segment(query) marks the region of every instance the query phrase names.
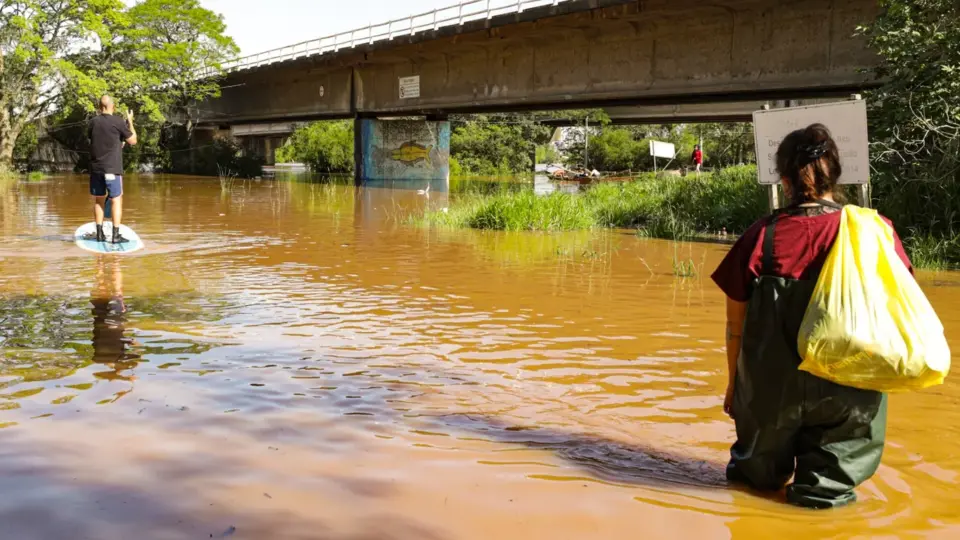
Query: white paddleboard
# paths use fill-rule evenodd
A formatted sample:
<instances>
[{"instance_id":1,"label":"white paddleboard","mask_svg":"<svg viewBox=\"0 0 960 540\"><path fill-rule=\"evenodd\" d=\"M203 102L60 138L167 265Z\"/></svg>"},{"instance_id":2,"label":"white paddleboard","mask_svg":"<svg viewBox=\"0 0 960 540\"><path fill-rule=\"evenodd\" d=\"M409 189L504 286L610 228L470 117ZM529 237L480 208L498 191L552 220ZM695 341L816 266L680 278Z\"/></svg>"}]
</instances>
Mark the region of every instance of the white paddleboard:
<instances>
[{"instance_id":1,"label":"white paddleboard","mask_svg":"<svg viewBox=\"0 0 960 540\"><path fill-rule=\"evenodd\" d=\"M83 225L77 229L74 236L76 245L86 251L103 254L123 254L135 252L145 247L143 242L133 230L124 225L120 225L120 232L129 242L118 244L112 244L113 224L106 220L103 225L104 233L107 239L106 243L95 241L96 233L96 224L92 222Z\"/></svg>"}]
</instances>

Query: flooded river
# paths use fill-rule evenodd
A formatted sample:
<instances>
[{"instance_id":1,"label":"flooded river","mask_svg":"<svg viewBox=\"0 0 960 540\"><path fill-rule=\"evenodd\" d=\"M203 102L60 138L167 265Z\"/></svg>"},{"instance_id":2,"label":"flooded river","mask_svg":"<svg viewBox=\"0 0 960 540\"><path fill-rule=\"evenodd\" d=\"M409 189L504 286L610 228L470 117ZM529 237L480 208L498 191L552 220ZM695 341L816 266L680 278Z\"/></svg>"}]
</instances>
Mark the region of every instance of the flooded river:
<instances>
[{"instance_id":1,"label":"flooded river","mask_svg":"<svg viewBox=\"0 0 960 540\"><path fill-rule=\"evenodd\" d=\"M222 186L215 178L143 177L126 183L125 220L145 239L147 250L123 257L97 257L72 246L73 229L91 220L85 178L65 177L0 189L0 539L268 539L385 540L552 539L957 538L960 533L960 376L930 391L891 398L887 448L879 473L859 490L860 504L835 511L807 512L727 486L722 475L734 427L721 411L725 380L723 297L707 277L727 249L723 244L675 244L612 231L555 235L426 230L406 224L405 214L427 205L445 207L447 195L404 190L265 181ZM960 279L951 273L919 276L945 324L953 350L960 350ZM673 270L677 261L695 266L697 275L681 277Z\"/></svg>"}]
</instances>

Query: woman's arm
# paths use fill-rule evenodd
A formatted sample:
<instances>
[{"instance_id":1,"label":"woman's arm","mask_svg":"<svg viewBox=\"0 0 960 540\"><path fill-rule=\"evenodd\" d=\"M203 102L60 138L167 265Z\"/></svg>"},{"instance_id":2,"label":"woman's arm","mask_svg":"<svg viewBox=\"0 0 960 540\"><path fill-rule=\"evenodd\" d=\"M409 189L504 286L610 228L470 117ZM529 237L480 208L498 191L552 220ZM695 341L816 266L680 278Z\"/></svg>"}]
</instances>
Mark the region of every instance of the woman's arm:
<instances>
[{"instance_id":1,"label":"woman's arm","mask_svg":"<svg viewBox=\"0 0 960 540\"><path fill-rule=\"evenodd\" d=\"M733 391L736 379L738 358L741 351L743 326L747 307L747 303L734 300L728 297L726 303L726 348L728 372L728 384L724 402L724 411L732 417L732 407Z\"/></svg>"}]
</instances>

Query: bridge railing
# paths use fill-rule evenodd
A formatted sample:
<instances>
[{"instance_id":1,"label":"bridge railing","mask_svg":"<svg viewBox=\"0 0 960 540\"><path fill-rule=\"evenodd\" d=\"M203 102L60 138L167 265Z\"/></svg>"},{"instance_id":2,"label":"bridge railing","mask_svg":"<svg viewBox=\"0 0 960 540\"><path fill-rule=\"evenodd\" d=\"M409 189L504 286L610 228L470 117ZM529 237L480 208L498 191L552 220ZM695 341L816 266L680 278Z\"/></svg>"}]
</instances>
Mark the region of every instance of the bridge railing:
<instances>
[{"instance_id":1,"label":"bridge railing","mask_svg":"<svg viewBox=\"0 0 960 540\"><path fill-rule=\"evenodd\" d=\"M452 26L505 14L518 13L528 9L551 5L555 6L571 0L464 0L458 4L378 24L372 24L365 27L290 45L235 59L224 63L221 69L228 71L247 69L308 56L320 55L358 46L415 34L425 31L436 30L442 27ZM210 75L210 70L200 75Z\"/></svg>"}]
</instances>

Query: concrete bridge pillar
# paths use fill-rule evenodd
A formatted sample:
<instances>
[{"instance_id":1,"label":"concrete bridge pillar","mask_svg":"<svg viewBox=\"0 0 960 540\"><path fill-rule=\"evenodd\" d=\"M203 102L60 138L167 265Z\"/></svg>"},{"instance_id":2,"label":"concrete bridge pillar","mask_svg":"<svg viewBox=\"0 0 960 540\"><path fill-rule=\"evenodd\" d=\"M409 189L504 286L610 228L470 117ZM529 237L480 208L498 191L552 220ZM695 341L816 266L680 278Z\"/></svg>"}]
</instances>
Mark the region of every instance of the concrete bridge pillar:
<instances>
[{"instance_id":1,"label":"concrete bridge pillar","mask_svg":"<svg viewBox=\"0 0 960 540\"><path fill-rule=\"evenodd\" d=\"M354 125L355 145L355 183L391 181L431 182L438 181L446 182L449 177L449 162L451 126L446 120L397 120L357 118Z\"/></svg>"}]
</instances>

